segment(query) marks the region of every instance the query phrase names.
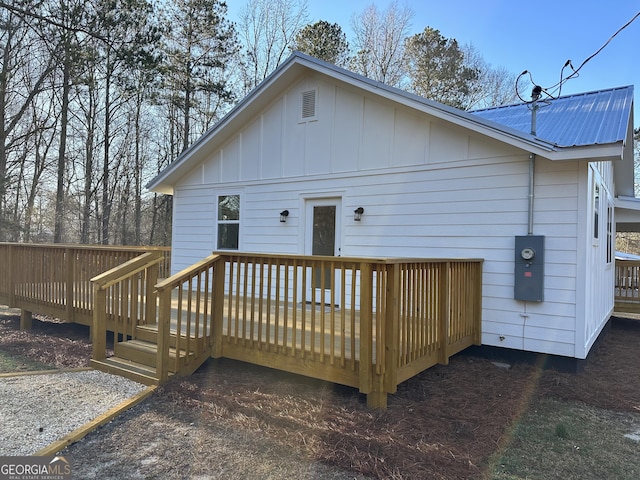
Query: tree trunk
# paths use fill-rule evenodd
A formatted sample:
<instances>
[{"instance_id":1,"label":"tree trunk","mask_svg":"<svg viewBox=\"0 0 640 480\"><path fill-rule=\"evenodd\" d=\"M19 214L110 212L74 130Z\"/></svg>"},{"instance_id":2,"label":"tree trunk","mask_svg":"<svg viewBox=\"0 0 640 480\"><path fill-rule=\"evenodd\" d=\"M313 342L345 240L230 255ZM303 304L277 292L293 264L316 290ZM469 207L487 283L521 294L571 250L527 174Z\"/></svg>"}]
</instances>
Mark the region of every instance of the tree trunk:
<instances>
[{"instance_id":1,"label":"tree trunk","mask_svg":"<svg viewBox=\"0 0 640 480\"><path fill-rule=\"evenodd\" d=\"M110 101L110 85L111 79L110 48L107 48L106 62L105 107L104 140L104 154L103 167L102 190L102 245L109 245L109 229L111 206L109 199L110 149L110 144L111 140L110 135L111 106Z\"/></svg>"},{"instance_id":2,"label":"tree trunk","mask_svg":"<svg viewBox=\"0 0 640 480\"><path fill-rule=\"evenodd\" d=\"M85 148L85 157L83 200L81 228L81 236L80 240L81 244L90 244L91 205L93 178L94 156L94 137L95 133L94 100L93 92L89 91L89 103L87 115L87 138Z\"/></svg>"},{"instance_id":3,"label":"tree trunk","mask_svg":"<svg viewBox=\"0 0 640 480\"><path fill-rule=\"evenodd\" d=\"M60 136L58 157L57 180L55 208L54 233L54 243L61 243L63 238L64 210L64 181L66 166L66 150L68 118L69 100L71 86L70 83L70 69L69 46L65 45L64 61L63 68L63 80L61 114Z\"/></svg>"},{"instance_id":4,"label":"tree trunk","mask_svg":"<svg viewBox=\"0 0 640 480\"><path fill-rule=\"evenodd\" d=\"M142 214L141 201L142 191L141 193L142 175L142 163L140 151L140 144L142 140L140 123L141 119L141 109L143 100L141 92L137 97L136 101L135 122L135 170L134 174L135 192L134 220L135 226L135 235L134 242L136 246L141 244L141 220Z\"/></svg>"}]
</instances>

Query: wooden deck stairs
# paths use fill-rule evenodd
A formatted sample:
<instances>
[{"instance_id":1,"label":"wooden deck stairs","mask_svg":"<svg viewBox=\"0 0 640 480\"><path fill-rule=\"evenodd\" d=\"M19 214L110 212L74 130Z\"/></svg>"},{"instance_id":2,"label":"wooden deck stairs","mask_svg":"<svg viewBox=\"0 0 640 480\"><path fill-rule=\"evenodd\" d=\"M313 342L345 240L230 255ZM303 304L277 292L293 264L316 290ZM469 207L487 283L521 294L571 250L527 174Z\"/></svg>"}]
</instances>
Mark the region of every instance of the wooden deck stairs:
<instances>
[{"instance_id":1,"label":"wooden deck stairs","mask_svg":"<svg viewBox=\"0 0 640 480\"><path fill-rule=\"evenodd\" d=\"M122 376L146 385L157 385L161 383L156 367L157 363L157 340L158 332L157 325L141 325L136 327L135 337L114 344L114 355L103 360L91 360L90 366L102 371ZM183 334L181 339L180 348L176 350L177 335L173 331L169 337L169 360L168 369L169 377L176 375L190 375L196 370L210 357L211 353L207 338L197 338L191 336L187 345Z\"/></svg>"}]
</instances>

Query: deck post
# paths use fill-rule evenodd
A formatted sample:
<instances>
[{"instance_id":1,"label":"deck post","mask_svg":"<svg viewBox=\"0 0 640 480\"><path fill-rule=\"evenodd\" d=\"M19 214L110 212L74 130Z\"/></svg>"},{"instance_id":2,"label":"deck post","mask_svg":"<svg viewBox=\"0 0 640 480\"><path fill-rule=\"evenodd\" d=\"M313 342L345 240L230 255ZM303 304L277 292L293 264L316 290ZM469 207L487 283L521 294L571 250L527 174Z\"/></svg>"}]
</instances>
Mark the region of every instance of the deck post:
<instances>
[{"instance_id":1,"label":"deck post","mask_svg":"<svg viewBox=\"0 0 640 480\"><path fill-rule=\"evenodd\" d=\"M475 297L474 312L475 316L474 321L474 331L473 340L474 344L478 346L482 344L482 263L475 264L473 279L473 285L475 289Z\"/></svg>"},{"instance_id":2,"label":"deck post","mask_svg":"<svg viewBox=\"0 0 640 480\"><path fill-rule=\"evenodd\" d=\"M66 317L65 321L70 322L75 322L74 313L74 269L75 257L71 248L64 248L65 270L65 305Z\"/></svg>"},{"instance_id":3,"label":"deck post","mask_svg":"<svg viewBox=\"0 0 640 480\"><path fill-rule=\"evenodd\" d=\"M397 370L399 346L398 342L399 312L400 293L401 283L401 265L398 263L388 265L385 318L385 326L384 330L385 334L385 365L384 388L387 393L395 393L397 390Z\"/></svg>"},{"instance_id":4,"label":"deck post","mask_svg":"<svg viewBox=\"0 0 640 480\"><path fill-rule=\"evenodd\" d=\"M158 282L159 272L160 266L158 262L146 269L145 288L144 299L145 297L145 315L144 324L155 324L157 321L157 310L155 286Z\"/></svg>"},{"instance_id":5,"label":"deck post","mask_svg":"<svg viewBox=\"0 0 640 480\"><path fill-rule=\"evenodd\" d=\"M372 328L373 304L372 291L373 287L372 276L372 264L363 261L360 265L360 323L359 388L359 392L367 394L367 403L375 398L370 395L373 390L373 383L372 372L373 368L372 347L373 339Z\"/></svg>"},{"instance_id":6,"label":"deck post","mask_svg":"<svg viewBox=\"0 0 640 480\"><path fill-rule=\"evenodd\" d=\"M7 284L9 289L8 294L8 299L9 307L11 308L15 307L16 285L15 286L14 272L16 272L16 267L17 260L16 255L14 251L14 245L8 245L8 258L10 259L11 265L6 273L8 277L7 280Z\"/></svg>"},{"instance_id":7,"label":"deck post","mask_svg":"<svg viewBox=\"0 0 640 480\"><path fill-rule=\"evenodd\" d=\"M214 265L212 292L212 323L212 358L220 358L222 355L222 344L224 316L224 299L225 277L225 260L221 256Z\"/></svg>"},{"instance_id":8,"label":"deck post","mask_svg":"<svg viewBox=\"0 0 640 480\"><path fill-rule=\"evenodd\" d=\"M449 354L448 350L449 338L450 312L450 299L451 295L450 288L450 262L444 262L440 264L441 272L440 271L439 293L439 302L440 306L439 319L439 364L448 365L449 361Z\"/></svg>"},{"instance_id":9,"label":"deck post","mask_svg":"<svg viewBox=\"0 0 640 480\"><path fill-rule=\"evenodd\" d=\"M20 325L20 330L30 331L32 328L32 312L30 311L25 310L21 310Z\"/></svg>"},{"instance_id":10,"label":"deck post","mask_svg":"<svg viewBox=\"0 0 640 480\"><path fill-rule=\"evenodd\" d=\"M98 361L103 361L106 357L106 290L101 288L98 284L94 284L94 297L93 320L91 328L92 344L92 359Z\"/></svg>"},{"instance_id":11,"label":"deck post","mask_svg":"<svg viewBox=\"0 0 640 480\"><path fill-rule=\"evenodd\" d=\"M159 297L159 303L157 339L156 373L158 380L162 383L168 379L168 375L170 339L171 307L171 297L172 291L169 287L158 291Z\"/></svg>"}]
</instances>

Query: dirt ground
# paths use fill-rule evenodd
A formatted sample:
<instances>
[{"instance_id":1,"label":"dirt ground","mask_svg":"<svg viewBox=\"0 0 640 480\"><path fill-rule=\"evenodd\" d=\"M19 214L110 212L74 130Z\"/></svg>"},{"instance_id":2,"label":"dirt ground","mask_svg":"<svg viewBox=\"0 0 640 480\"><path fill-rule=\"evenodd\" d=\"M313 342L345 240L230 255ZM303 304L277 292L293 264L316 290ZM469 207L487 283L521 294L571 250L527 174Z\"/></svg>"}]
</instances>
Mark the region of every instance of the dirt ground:
<instances>
[{"instance_id":1,"label":"dirt ground","mask_svg":"<svg viewBox=\"0 0 640 480\"><path fill-rule=\"evenodd\" d=\"M612 328L581 374L565 373L541 368L546 358L541 355L537 364L513 363L509 368L467 353L456 355L447 366L434 367L400 385L396 394L390 396L387 410L371 411L366 406L366 398L353 389L228 360L209 361L191 377L174 379L163 386L151 397L61 453L73 462L75 478L194 478L256 479L321 478L448 479L491 478L493 460L507 444L510 429L524 412L546 397L622 412L639 413L640 363L637 356L640 343L640 321L613 319ZM87 366L91 351L87 327L34 320L33 332L19 332L19 318L0 314L0 350L58 367Z\"/></svg>"}]
</instances>

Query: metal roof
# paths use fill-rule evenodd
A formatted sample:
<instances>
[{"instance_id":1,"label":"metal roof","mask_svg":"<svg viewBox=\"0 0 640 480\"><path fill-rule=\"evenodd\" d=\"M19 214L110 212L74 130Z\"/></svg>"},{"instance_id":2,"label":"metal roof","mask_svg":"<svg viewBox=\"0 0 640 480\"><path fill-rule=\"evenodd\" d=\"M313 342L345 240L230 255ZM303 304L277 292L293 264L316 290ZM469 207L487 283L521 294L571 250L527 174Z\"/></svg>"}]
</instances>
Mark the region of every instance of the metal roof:
<instances>
[{"instance_id":1,"label":"metal roof","mask_svg":"<svg viewBox=\"0 0 640 480\"><path fill-rule=\"evenodd\" d=\"M535 137L546 141L560 147L566 147L611 144L626 141L629 125L629 120L633 102L633 85L566 96L551 100L541 100L537 101L536 128ZM530 133L532 124L532 102L469 112L480 117L525 133Z\"/></svg>"}]
</instances>

